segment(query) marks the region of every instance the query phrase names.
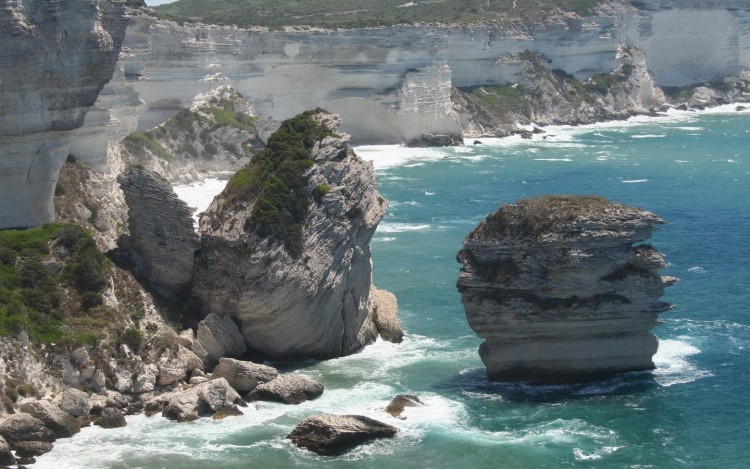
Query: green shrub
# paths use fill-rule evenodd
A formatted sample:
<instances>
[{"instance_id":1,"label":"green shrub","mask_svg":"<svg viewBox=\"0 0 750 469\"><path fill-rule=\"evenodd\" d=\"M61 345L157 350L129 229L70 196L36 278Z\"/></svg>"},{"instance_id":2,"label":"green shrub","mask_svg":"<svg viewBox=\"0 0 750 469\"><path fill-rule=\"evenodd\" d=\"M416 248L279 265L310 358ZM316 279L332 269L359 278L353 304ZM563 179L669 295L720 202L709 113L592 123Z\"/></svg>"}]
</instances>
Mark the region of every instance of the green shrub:
<instances>
[{"instance_id":1,"label":"green shrub","mask_svg":"<svg viewBox=\"0 0 750 469\"><path fill-rule=\"evenodd\" d=\"M313 189L313 195L318 201L330 191L330 186L326 184L322 184L317 186Z\"/></svg>"},{"instance_id":2,"label":"green shrub","mask_svg":"<svg viewBox=\"0 0 750 469\"><path fill-rule=\"evenodd\" d=\"M0 263L4 264L8 266L14 266L17 256L15 251L7 247L2 246L4 247L0 247Z\"/></svg>"},{"instance_id":3,"label":"green shrub","mask_svg":"<svg viewBox=\"0 0 750 469\"><path fill-rule=\"evenodd\" d=\"M135 352L139 351L144 339L143 335L141 331L134 327L130 327L122 332L119 338L119 344L126 344L129 348Z\"/></svg>"},{"instance_id":4,"label":"green shrub","mask_svg":"<svg viewBox=\"0 0 750 469\"><path fill-rule=\"evenodd\" d=\"M81 295L81 305L84 310L88 311L94 308L103 304L104 302L103 298L100 293L92 291L87 291Z\"/></svg>"}]
</instances>

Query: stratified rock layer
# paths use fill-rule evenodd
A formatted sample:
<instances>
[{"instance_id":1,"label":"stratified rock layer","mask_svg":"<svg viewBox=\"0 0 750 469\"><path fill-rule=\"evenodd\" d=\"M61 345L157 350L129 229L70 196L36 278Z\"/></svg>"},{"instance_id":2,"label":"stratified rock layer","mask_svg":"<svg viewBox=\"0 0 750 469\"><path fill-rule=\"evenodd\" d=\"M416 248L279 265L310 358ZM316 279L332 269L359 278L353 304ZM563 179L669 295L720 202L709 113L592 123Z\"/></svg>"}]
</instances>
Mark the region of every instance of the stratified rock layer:
<instances>
[{"instance_id":1,"label":"stratified rock layer","mask_svg":"<svg viewBox=\"0 0 750 469\"><path fill-rule=\"evenodd\" d=\"M388 205L376 191L373 165L357 157L348 147L349 135L334 132L341 119L320 110L306 115L315 122L306 143L310 166L304 173L306 185L297 192L285 191L286 198L307 197L303 219L297 222L299 236L283 240L252 229L258 195L237 196L234 188L242 186L243 178L235 177L201 217L202 249L197 264L193 294L200 300L204 313L223 314L237 319L249 347L275 358L328 358L349 354L374 341L377 331L372 319L370 292L372 283L370 241ZM250 181L261 176L259 170L250 168L242 177ZM283 183L276 177L265 186L272 188ZM296 254L289 246L299 246Z\"/></svg>"},{"instance_id":2,"label":"stratified rock layer","mask_svg":"<svg viewBox=\"0 0 750 469\"><path fill-rule=\"evenodd\" d=\"M175 195L170 184L156 174L139 168L130 168L120 175L118 179L128 206L130 236L128 246L138 273L142 274L149 284L168 297L184 295L190 290L192 284L194 253L201 247L194 231L191 211L186 204Z\"/></svg>"},{"instance_id":3,"label":"stratified rock layer","mask_svg":"<svg viewBox=\"0 0 750 469\"><path fill-rule=\"evenodd\" d=\"M651 369L659 341L648 331L658 323L658 314L670 308L670 304L658 300L666 287L675 282L675 278L659 276L657 272L664 267L663 257L648 244L636 245L649 238L661 219L650 212L609 202L599 197L567 196L548 196L503 206L470 233L457 257L463 264L458 283L469 324L485 341L480 347L480 354L491 380L562 382L590 379L622 372Z\"/></svg>"},{"instance_id":4,"label":"stratified rock layer","mask_svg":"<svg viewBox=\"0 0 750 469\"><path fill-rule=\"evenodd\" d=\"M17 0L0 3L0 156L0 228L33 226L54 221L53 195L59 170L67 155L71 131L82 125L88 107L94 104L101 89L111 78L118 56L125 29L125 21L122 4L103 0Z\"/></svg>"}]
</instances>

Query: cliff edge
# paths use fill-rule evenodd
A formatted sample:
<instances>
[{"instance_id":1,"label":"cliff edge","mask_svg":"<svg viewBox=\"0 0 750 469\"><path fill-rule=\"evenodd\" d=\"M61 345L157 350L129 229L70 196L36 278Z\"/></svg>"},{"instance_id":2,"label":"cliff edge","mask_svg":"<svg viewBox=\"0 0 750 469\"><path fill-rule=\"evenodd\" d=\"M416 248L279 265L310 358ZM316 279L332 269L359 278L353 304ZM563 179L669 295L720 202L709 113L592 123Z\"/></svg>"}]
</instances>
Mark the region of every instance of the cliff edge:
<instances>
[{"instance_id":1,"label":"cliff edge","mask_svg":"<svg viewBox=\"0 0 750 469\"><path fill-rule=\"evenodd\" d=\"M662 255L649 245L643 243L663 220L650 212L617 204L596 196L546 196L502 206L468 235L457 257L463 266L457 283L469 324L485 341L480 347L480 354L491 380L550 382L566 382L597 378L623 372L654 369L652 357L657 350L658 339L648 331L658 323L658 314L671 308L670 304L659 300L666 288L678 279L658 275L657 271L665 266Z\"/></svg>"},{"instance_id":2,"label":"cliff edge","mask_svg":"<svg viewBox=\"0 0 750 469\"><path fill-rule=\"evenodd\" d=\"M224 190L201 217L202 248L197 260L193 295L200 301L203 314L229 315L238 322L249 347L275 358L329 358L352 353L375 339L377 332L373 317L370 241L388 205L377 192L372 164L359 159L348 146L349 136L337 132L339 117L318 109L305 112L282 123L280 129L270 137L267 147L231 179Z\"/></svg>"},{"instance_id":3,"label":"cliff edge","mask_svg":"<svg viewBox=\"0 0 750 469\"><path fill-rule=\"evenodd\" d=\"M94 104L102 87L110 80L119 54L126 24L122 4L103 0L23 0L3 3L0 7L0 150L0 228L35 226L54 221L53 195L60 168L67 157L72 130L82 126L87 109Z\"/></svg>"}]
</instances>

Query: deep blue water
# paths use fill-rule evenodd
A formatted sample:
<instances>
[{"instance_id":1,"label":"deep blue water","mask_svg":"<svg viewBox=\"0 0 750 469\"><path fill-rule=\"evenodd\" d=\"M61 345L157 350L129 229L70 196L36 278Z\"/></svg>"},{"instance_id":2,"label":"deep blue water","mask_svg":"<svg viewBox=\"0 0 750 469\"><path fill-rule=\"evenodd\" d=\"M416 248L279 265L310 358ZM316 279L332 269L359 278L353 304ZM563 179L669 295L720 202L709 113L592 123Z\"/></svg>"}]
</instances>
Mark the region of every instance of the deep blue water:
<instances>
[{"instance_id":1,"label":"deep blue water","mask_svg":"<svg viewBox=\"0 0 750 469\"><path fill-rule=\"evenodd\" d=\"M668 118L576 128L547 128L547 138L493 140L457 148L409 150L396 147L362 147L358 151L364 159L375 159L381 192L392 204L373 241L374 283L397 294L406 340L401 345L378 343L351 357L303 366L299 371L322 381L327 391L320 399L294 407L263 403L240 418L177 425L158 417L132 416L126 429L110 431L92 428L71 439L58 441L53 452L42 457L36 467L201 468L324 466L348 468L455 467L546 467L747 467L750 457L750 406L748 401L750 350L750 114L727 113L698 115L682 114ZM459 267L454 258L466 233L500 204L535 195L558 193L598 194L652 211L669 222L650 240L670 264L662 273L683 279L667 291L666 300L676 304L654 331L661 340L654 373L633 373L591 383L562 386L538 386L488 382L476 351L480 341L467 325L455 284ZM303 417L320 411L366 414L402 428L396 439L376 442L338 458L319 457L295 448L283 438ZM381 410L394 395L405 391L419 395L428 406L408 410L404 421L393 419Z\"/></svg>"}]
</instances>

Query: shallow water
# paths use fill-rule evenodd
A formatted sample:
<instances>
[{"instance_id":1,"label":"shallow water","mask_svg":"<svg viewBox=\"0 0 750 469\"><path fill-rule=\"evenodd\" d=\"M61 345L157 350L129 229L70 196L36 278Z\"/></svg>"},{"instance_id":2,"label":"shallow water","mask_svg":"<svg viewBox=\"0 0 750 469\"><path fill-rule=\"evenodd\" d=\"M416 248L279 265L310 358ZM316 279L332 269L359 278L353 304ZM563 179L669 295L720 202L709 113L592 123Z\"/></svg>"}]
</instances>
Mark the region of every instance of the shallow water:
<instances>
[{"instance_id":1,"label":"shallow water","mask_svg":"<svg viewBox=\"0 0 750 469\"><path fill-rule=\"evenodd\" d=\"M241 417L176 425L160 417L129 416L127 428L119 430L87 428L74 438L62 440L33 467L191 468L284 467L400 468L405 467L659 467L747 467L750 412L745 396L750 386L750 209L750 114L713 112L708 114L676 113L664 117L573 128L547 128L546 139L483 139L482 145L440 149L409 149L387 146L357 148L361 157L375 160L381 192L392 204L373 241L375 284L398 295L401 320L408 334L401 345L378 342L355 355L335 360L297 364L291 368L323 382L327 390L320 399L296 406L261 403ZM677 305L654 331L661 340L654 372L632 373L590 383L550 387L488 382L476 351L480 341L467 325L455 284L459 267L454 258L464 236L501 203L545 193L593 193L653 211L669 222L651 240L670 264L663 274L681 277L681 283L668 289L665 299ZM397 437L367 445L339 458L320 457L293 447L284 437L302 418L315 412L362 413L400 427ZM381 411L392 397L402 392L416 393L428 406L406 409L407 420L397 420Z\"/></svg>"}]
</instances>

